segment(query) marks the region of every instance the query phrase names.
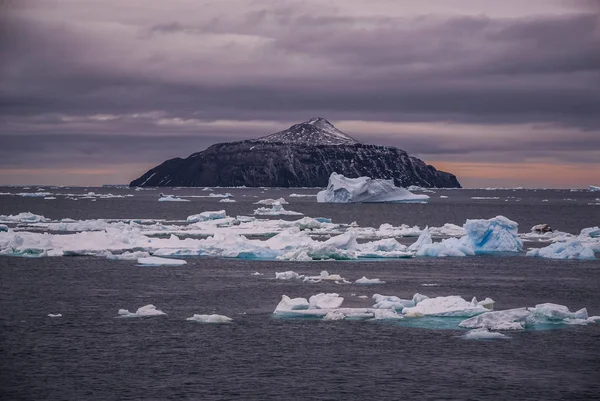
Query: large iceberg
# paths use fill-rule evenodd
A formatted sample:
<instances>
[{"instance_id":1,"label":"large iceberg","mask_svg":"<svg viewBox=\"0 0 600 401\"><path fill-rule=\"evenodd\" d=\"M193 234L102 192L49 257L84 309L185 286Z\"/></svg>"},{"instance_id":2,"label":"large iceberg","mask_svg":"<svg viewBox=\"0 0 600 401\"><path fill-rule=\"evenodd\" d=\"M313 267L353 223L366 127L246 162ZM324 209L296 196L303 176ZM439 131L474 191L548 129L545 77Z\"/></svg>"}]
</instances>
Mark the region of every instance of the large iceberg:
<instances>
[{"instance_id":1,"label":"large iceberg","mask_svg":"<svg viewBox=\"0 0 600 401\"><path fill-rule=\"evenodd\" d=\"M427 202L430 197L426 195L416 195L404 188L399 188L394 185L393 180L375 179L368 177L348 178L334 172L329 178L328 185L326 189L317 193L317 202L324 203L358 203L381 202Z\"/></svg>"}]
</instances>

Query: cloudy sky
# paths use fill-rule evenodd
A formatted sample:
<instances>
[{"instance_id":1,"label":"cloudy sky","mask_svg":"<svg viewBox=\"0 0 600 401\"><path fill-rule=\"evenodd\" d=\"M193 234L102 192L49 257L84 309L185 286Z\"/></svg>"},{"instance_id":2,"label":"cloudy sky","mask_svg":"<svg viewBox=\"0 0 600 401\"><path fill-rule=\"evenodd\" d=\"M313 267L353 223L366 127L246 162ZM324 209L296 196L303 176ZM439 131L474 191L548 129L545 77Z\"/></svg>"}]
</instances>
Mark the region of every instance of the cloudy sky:
<instances>
[{"instance_id":1,"label":"cloudy sky","mask_svg":"<svg viewBox=\"0 0 600 401\"><path fill-rule=\"evenodd\" d=\"M101 0L7 0L0 5L0 184L56 184L89 185L128 182L167 158L187 156L214 143L263 136L316 116L326 117L340 129L365 142L399 147L441 169L455 173L464 186L580 187L600 183L600 2L596 0L441 0L415 1L387 0Z\"/></svg>"}]
</instances>

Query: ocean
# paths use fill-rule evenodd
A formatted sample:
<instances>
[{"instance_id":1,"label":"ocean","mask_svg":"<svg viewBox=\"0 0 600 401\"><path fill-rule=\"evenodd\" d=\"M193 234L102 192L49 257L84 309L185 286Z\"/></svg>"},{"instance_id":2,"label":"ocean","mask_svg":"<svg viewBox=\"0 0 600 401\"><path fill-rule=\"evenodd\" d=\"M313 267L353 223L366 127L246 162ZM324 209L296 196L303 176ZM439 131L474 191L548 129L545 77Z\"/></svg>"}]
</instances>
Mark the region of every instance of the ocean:
<instances>
[{"instance_id":1,"label":"ocean","mask_svg":"<svg viewBox=\"0 0 600 401\"><path fill-rule=\"evenodd\" d=\"M410 300L416 292L430 297L459 295L467 300L493 298L496 310L524 307L549 302L568 306L571 311L586 308L590 316L600 314L600 260L556 260L527 257L522 253L459 257L307 262L207 257L188 257L186 266L138 266L134 260L113 261L99 256L27 257L0 256L0 395L3 400L375 400L579 400L600 399L600 324L549 326L505 333L508 337L495 340L470 340L463 337L467 330L458 328L456 318L340 321L278 318L272 313L283 295L306 298L317 293L339 293L347 307L372 307L375 292ZM376 228L385 223L436 227L448 223L462 225L466 219L486 219L501 215L519 223L519 232L529 232L532 225L546 223L557 230L578 234L581 229L600 225L600 193L564 190L433 190L428 204L318 204L313 197L289 197L293 194L313 195L317 189L214 188L214 193L230 193L237 203L220 203L220 198L189 197L190 202L157 202L160 191L178 196L207 196L207 191L191 188L134 191L122 188L43 188L57 199L13 195L22 192L36 192L38 188L0 187L0 215L30 212L52 219L161 219L178 221L202 211L225 209L229 216L252 215L257 199L284 197L290 203L284 207L311 217L326 217L336 222ZM275 280L275 272L290 270L306 275L318 275L323 269L353 281L363 276L382 279L386 284L367 286L329 282L309 283L298 280ZM118 309L134 310L151 303L168 315L144 318L118 318ZM185 320L192 315L214 313L233 318L229 324L202 324ZM134 196L113 198L70 196L88 193ZM525 248L548 245L526 242ZM416 238L399 239L410 245ZM60 312L60 319L46 316ZM282 216L287 221L298 216Z\"/></svg>"}]
</instances>

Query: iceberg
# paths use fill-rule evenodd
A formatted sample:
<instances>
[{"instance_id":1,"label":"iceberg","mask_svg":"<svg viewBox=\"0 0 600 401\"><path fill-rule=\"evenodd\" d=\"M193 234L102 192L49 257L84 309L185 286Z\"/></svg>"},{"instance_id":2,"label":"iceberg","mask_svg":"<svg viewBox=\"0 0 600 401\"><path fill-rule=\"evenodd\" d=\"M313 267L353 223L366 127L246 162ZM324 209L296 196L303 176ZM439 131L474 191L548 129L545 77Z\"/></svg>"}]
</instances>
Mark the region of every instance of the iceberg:
<instances>
[{"instance_id":1,"label":"iceberg","mask_svg":"<svg viewBox=\"0 0 600 401\"><path fill-rule=\"evenodd\" d=\"M416 195L404 188L399 188L394 185L393 180L375 179L368 177L348 178L334 172L331 175L326 189L317 193L317 202L322 203L357 203L380 202L417 202L422 203L429 201L429 196L425 195Z\"/></svg>"},{"instance_id":2,"label":"iceberg","mask_svg":"<svg viewBox=\"0 0 600 401\"><path fill-rule=\"evenodd\" d=\"M368 285L385 284L386 282L381 280L378 278L369 279L364 276L361 278L356 280L355 283L356 284L364 285Z\"/></svg>"},{"instance_id":3,"label":"iceberg","mask_svg":"<svg viewBox=\"0 0 600 401\"><path fill-rule=\"evenodd\" d=\"M600 186L589 185L589 191L600 191Z\"/></svg>"},{"instance_id":4,"label":"iceberg","mask_svg":"<svg viewBox=\"0 0 600 401\"><path fill-rule=\"evenodd\" d=\"M142 317L159 316L163 316L167 314L157 309L155 305L149 304L139 308L135 313L128 312L130 310L123 309L119 309L118 313L119 317L123 318L134 317Z\"/></svg>"},{"instance_id":5,"label":"iceberg","mask_svg":"<svg viewBox=\"0 0 600 401\"><path fill-rule=\"evenodd\" d=\"M218 211L207 211L197 214L188 216L186 220L189 223L193 223L202 222L210 220L217 220L227 218L226 211L224 210L220 210Z\"/></svg>"},{"instance_id":6,"label":"iceberg","mask_svg":"<svg viewBox=\"0 0 600 401\"><path fill-rule=\"evenodd\" d=\"M138 264L146 266L178 266L187 264L186 260L177 259L173 259L158 257L146 257L138 258L137 261Z\"/></svg>"},{"instance_id":7,"label":"iceberg","mask_svg":"<svg viewBox=\"0 0 600 401\"><path fill-rule=\"evenodd\" d=\"M229 323L234 320L224 315L213 314L209 315L201 314L195 314L185 320L190 321L201 323L209 323L213 324L222 323Z\"/></svg>"},{"instance_id":8,"label":"iceberg","mask_svg":"<svg viewBox=\"0 0 600 401\"><path fill-rule=\"evenodd\" d=\"M286 210L280 203L274 203L271 208L263 207L254 210L254 215L265 215L269 216L284 215L303 215L303 213L292 211Z\"/></svg>"}]
</instances>

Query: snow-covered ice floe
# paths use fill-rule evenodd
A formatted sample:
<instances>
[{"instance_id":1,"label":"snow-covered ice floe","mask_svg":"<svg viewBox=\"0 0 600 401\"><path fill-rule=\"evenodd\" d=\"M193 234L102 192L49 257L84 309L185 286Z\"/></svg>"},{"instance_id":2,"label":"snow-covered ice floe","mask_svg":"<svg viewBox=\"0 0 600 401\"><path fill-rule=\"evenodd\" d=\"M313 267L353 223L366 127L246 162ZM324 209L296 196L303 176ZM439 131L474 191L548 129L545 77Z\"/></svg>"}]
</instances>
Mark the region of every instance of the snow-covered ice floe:
<instances>
[{"instance_id":1,"label":"snow-covered ice floe","mask_svg":"<svg viewBox=\"0 0 600 401\"><path fill-rule=\"evenodd\" d=\"M142 257L137 259L138 265L151 266L178 266L187 264L186 260L177 259L173 259L158 257Z\"/></svg>"},{"instance_id":2,"label":"snow-covered ice floe","mask_svg":"<svg viewBox=\"0 0 600 401\"><path fill-rule=\"evenodd\" d=\"M118 317L123 318L140 317L163 316L167 314L158 309L153 304L149 304L139 308L135 313L129 312L129 310L123 309L119 309L118 313Z\"/></svg>"},{"instance_id":3,"label":"snow-covered ice floe","mask_svg":"<svg viewBox=\"0 0 600 401\"><path fill-rule=\"evenodd\" d=\"M381 202L417 202L421 203L429 201L429 196L425 195L416 195L404 188L399 188L394 185L393 180L375 179L368 177L348 178L336 173L332 173L329 179L327 188L317 194L317 202L324 203L358 203Z\"/></svg>"},{"instance_id":4,"label":"snow-covered ice floe","mask_svg":"<svg viewBox=\"0 0 600 401\"><path fill-rule=\"evenodd\" d=\"M213 314L209 315L203 314L194 314L193 316L186 319L188 321L203 323L215 324L224 323L229 323L234 320L224 315Z\"/></svg>"}]
</instances>

